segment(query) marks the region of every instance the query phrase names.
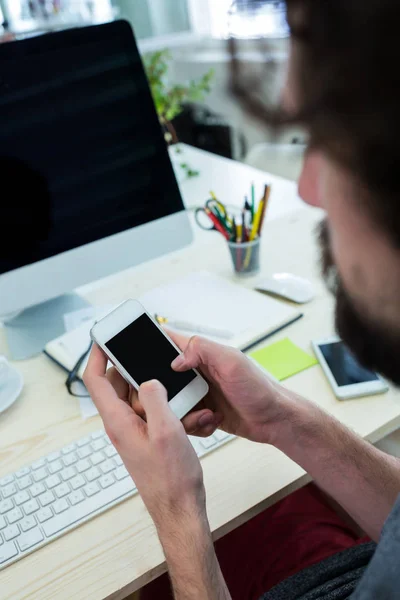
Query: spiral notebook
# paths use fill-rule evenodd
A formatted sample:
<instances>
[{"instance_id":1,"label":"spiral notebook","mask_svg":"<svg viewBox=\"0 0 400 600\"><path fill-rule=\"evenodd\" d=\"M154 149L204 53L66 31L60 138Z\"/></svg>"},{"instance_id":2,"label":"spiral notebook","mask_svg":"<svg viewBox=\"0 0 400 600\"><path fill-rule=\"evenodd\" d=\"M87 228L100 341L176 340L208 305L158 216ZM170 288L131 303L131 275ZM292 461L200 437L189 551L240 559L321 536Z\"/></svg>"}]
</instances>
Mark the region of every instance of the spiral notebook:
<instances>
[{"instance_id":1,"label":"spiral notebook","mask_svg":"<svg viewBox=\"0 0 400 600\"><path fill-rule=\"evenodd\" d=\"M226 343L245 352L284 327L296 321L302 316L300 312L291 306L260 293L246 288L207 272L196 272L178 280L155 288L138 298L151 315L160 314L171 320L177 320L203 327L231 333L231 338L222 340L215 336L207 336L215 341ZM90 330L96 320L104 314L104 308L92 307L93 315L85 313L85 320L80 326L47 344L44 352L62 367L70 371L87 348L90 342ZM189 336L198 332L188 330L184 332ZM80 372L81 376L86 365L83 364Z\"/></svg>"}]
</instances>

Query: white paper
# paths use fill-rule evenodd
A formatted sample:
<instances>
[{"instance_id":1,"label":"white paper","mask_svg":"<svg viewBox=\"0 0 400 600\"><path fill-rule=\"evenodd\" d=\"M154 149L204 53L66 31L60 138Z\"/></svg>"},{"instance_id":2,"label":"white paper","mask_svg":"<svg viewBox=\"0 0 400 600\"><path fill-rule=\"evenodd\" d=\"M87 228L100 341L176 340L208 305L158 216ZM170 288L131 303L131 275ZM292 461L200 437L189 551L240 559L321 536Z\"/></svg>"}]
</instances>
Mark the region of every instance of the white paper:
<instances>
[{"instance_id":1,"label":"white paper","mask_svg":"<svg viewBox=\"0 0 400 600\"><path fill-rule=\"evenodd\" d=\"M98 413L97 409L90 397L79 398L80 402L80 405L81 415L83 419L87 419L97 415Z\"/></svg>"},{"instance_id":2,"label":"white paper","mask_svg":"<svg viewBox=\"0 0 400 600\"><path fill-rule=\"evenodd\" d=\"M205 328L220 329L232 332L234 339L222 342L236 346L246 338L251 339L261 333L290 320L295 311L283 303L204 271L192 273L188 276L171 283L155 288L141 297L141 301L149 313L158 314L169 319L189 322ZM220 342L216 337L207 334L208 338ZM189 333L198 333L194 330Z\"/></svg>"}]
</instances>

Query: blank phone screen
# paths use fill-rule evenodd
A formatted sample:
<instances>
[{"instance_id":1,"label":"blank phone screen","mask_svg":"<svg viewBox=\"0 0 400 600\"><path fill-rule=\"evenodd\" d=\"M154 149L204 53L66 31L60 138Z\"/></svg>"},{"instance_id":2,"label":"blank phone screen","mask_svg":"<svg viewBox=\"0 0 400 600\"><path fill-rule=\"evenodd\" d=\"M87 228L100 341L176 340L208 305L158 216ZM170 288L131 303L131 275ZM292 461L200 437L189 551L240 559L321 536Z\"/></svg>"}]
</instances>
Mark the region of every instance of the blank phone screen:
<instances>
[{"instance_id":1,"label":"blank phone screen","mask_svg":"<svg viewBox=\"0 0 400 600\"><path fill-rule=\"evenodd\" d=\"M339 387L367 382L376 381L379 379L375 373L363 367L352 354L342 341L320 345L319 347L333 375L336 382Z\"/></svg>"},{"instance_id":2,"label":"blank phone screen","mask_svg":"<svg viewBox=\"0 0 400 600\"><path fill-rule=\"evenodd\" d=\"M160 381L166 389L170 400L186 387L197 376L193 370L177 374L171 367L171 362L178 356L178 352L147 315L143 314L136 320L106 343L106 346L136 382L140 385L145 382L154 379Z\"/></svg>"}]
</instances>

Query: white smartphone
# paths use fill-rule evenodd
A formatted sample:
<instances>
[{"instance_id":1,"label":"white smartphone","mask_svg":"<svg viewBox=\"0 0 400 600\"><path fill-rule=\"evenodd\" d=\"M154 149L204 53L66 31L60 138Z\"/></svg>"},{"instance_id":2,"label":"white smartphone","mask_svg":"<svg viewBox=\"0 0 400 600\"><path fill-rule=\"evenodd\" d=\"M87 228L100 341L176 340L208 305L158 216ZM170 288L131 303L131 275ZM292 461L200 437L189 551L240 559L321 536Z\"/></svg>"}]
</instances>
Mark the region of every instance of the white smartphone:
<instances>
[{"instance_id":1,"label":"white smartphone","mask_svg":"<svg viewBox=\"0 0 400 600\"><path fill-rule=\"evenodd\" d=\"M181 420L207 393L209 388L207 383L201 375L195 370L176 373L171 367L171 363L180 353L179 349L155 321L150 316L139 302L129 299L95 324L91 330L91 336L94 342L100 346L126 381L137 389L142 383L154 379L159 380L167 390L170 407L176 416Z\"/></svg>"},{"instance_id":2,"label":"white smartphone","mask_svg":"<svg viewBox=\"0 0 400 600\"><path fill-rule=\"evenodd\" d=\"M339 399L347 399L383 393L388 391L388 385L378 374L371 371L362 366L357 360L339 337L335 336L324 340L312 342L314 351L327 378L332 387L335 394Z\"/></svg>"}]
</instances>

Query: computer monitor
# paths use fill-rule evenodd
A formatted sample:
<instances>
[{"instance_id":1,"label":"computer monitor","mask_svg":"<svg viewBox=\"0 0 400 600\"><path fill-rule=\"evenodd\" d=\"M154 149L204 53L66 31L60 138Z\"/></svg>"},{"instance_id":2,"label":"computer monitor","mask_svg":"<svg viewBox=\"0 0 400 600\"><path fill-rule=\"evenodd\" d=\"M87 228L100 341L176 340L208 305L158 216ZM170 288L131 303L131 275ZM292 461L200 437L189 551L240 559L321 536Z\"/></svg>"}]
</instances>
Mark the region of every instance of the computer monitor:
<instances>
[{"instance_id":1,"label":"computer monitor","mask_svg":"<svg viewBox=\"0 0 400 600\"><path fill-rule=\"evenodd\" d=\"M0 316L26 310L15 319L3 319L7 325L10 349L15 358L24 358L41 350L45 342L63 333L62 315L74 306L70 296L59 297L79 286L183 247L192 241L192 232L182 201L132 30L127 22L119 21L103 25L76 29L0 45L0 180L2 198L0 224Z\"/></svg>"}]
</instances>

